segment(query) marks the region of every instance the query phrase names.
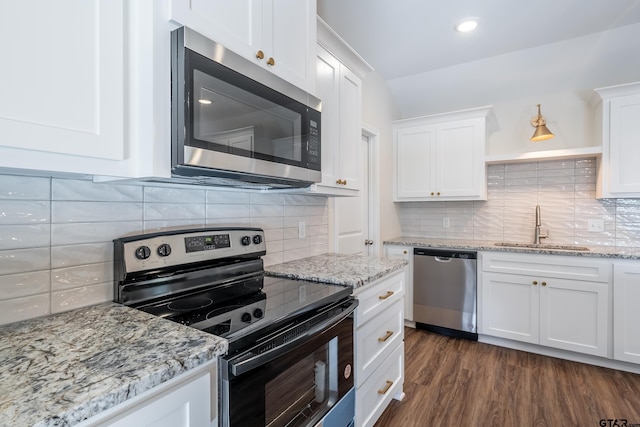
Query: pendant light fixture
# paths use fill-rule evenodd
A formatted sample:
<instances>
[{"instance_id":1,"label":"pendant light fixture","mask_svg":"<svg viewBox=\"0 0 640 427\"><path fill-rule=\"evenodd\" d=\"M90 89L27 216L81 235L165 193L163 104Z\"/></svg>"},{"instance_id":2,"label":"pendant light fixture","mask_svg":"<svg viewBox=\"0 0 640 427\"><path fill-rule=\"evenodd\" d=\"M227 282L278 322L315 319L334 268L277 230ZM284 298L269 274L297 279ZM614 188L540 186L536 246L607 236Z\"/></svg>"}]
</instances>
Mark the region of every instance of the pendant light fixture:
<instances>
[{"instance_id":1,"label":"pendant light fixture","mask_svg":"<svg viewBox=\"0 0 640 427\"><path fill-rule=\"evenodd\" d=\"M550 139L555 136L546 126L546 122L545 118L541 115L540 104L537 104L538 111L538 115L531 120L531 125L536 128L530 140L534 142L538 142Z\"/></svg>"}]
</instances>

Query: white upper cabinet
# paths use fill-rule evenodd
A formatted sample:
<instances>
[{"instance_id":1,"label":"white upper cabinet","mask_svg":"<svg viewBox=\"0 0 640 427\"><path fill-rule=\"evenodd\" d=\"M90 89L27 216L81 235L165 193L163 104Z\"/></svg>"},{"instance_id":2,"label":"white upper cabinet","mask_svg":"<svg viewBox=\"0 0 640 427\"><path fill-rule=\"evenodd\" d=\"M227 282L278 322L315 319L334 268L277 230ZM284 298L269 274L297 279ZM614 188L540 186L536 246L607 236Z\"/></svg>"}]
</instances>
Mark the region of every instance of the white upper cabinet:
<instances>
[{"instance_id":1,"label":"white upper cabinet","mask_svg":"<svg viewBox=\"0 0 640 427\"><path fill-rule=\"evenodd\" d=\"M0 37L4 40L3 47L4 66L0 68L0 79L2 86L0 101L0 120L1 146L14 149L0 151L0 167L28 167L31 163L16 160L20 155L28 157L26 150L117 160L124 159L124 78L124 0L103 1L93 0L65 0L55 1L3 2L0 11L3 23L0 27Z\"/></svg>"},{"instance_id":2,"label":"white upper cabinet","mask_svg":"<svg viewBox=\"0 0 640 427\"><path fill-rule=\"evenodd\" d=\"M171 27L166 15L167 5L160 0L140 0L135 2L86 0L34 0L27 2L3 2L0 8L3 24L0 28L0 38L12 41L3 45L3 56L11 59L11 66L1 67L2 95L0 101L0 167L51 173L75 173L130 178L149 176L168 177L170 173L170 99L169 35Z\"/></svg>"},{"instance_id":3,"label":"white upper cabinet","mask_svg":"<svg viewBox=\"0 0 640 427\"><path fill-rule=\"evenodd\" d=\"M221 44L227 48L269 70L280 77L305 90L313 91L315 79L316 9L316 0L310 0L172 0L171 5L171 17L175 22L188 27Z\"/></svg>"},{"instance_id":4,"label":"white upper cabinet","mask_svg":"<svg viewBox=\"0 0 640 427\"><path fill-rule=\"evenodd\" d=\"M485 159L486 117L491 109L487 107L454 113L429 116L397 121L393 123L394 135L394 201L433 201L456 200L486 200L486 170Z\"/></svg>"},{"instance_id":5,"label":"white upper cabinet","mask_svg":"<svg viewBox=\"0 0 640 427\"><path fill-rule=\"evenodd\" d=\"M316 90L322 102L322 117L321 128L322 150L322 181L321 186L352 190L360 190L360 166L361 116L361 80L343 64L323 47L318 45L317 72Z\"/></svg>"},{"instance_id":6,"label":"white upper cabinet","mask_svg":"<svg viewBox=\"0 0 640 427\"><path fill-rule=\"evenodd\" d=\"M316 64L316 94L322 101L321 137L322 143L322 180L312 191L317 194L357 196L361 185L361 159L360 150L362 138L362 79L371 69L353 49L349 46L325 23L318 17L318 40Z\"/></svg>"},{"instance_id":7,"label":"white upper cabinet","mask_svg":"<svg viewBox=\"0 0 640 427\"><path fill-rule=\"evenodd\" d=\"M637 161L640 157L640 83L598 89L595 91L601 100L597 108L597 120L602 128L602 156L599 171L597 191L596 196L600 198L607 198L640 197L640 169Z\"/></svg>"}]
</instances>

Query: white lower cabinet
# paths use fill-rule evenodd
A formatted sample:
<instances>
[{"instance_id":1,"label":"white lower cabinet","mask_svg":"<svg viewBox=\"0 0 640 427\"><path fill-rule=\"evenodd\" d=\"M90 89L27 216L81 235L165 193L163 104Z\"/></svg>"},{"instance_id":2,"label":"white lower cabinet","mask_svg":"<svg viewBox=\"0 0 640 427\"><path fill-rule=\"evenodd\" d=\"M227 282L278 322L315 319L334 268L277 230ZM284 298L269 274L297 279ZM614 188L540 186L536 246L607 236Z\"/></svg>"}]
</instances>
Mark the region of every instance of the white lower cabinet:
<instances>
[{"instance_id":1,"label":"white lower cabinet","mask_svg":"<svg viewBox=\"0 0 640 427\"><path fill-rule=\"evenodd\" d=\"M355 350L356 426L373 426L393 397L399 399L403 396L404 368L404 333L403 318L405 268L380 279L369 285L355 290L354 295L360 302L355 314Z\"/></svg>"},{"instance_id":2,"label":"white lower cabinet","mask_svg":"<svg viewBox=\"0 0 640 427\"><path fill-rule=\"evenodd\" d=\"M217 427L217 382L216 377L217 362L213 361L160 385L80 423L77 427L147 427Z\"/></svg>"},{"instance_id":3,"label":"white lower cabinet","mask_svg":"<svg viewBox=\"0 0 640 427\"><path fill-rule=\"evenodd\" d=\"M613 266L614 286L613 309L613 355L614 359L627 362L640 363L640 327L638 327L638 306L640 302L640 264L636 261L616 261Z\"/></svg>"},{"instance_id":4,"label":"white lower cabinet","mask_svg":"<svg viewBox=\"0 0 640 427\"><path fill-rule=\"evenodd\" d=\"M406 320L413 321L413 247L409 246L395 245L385 245L385 253L388 258L401 258L407 260L408 264L405 270L405 281L404 304L404 315Z\"/></svg>"},{"instance_id":5,"label":"white lower cabinet","mask_svg":"<svg viewBox=\"0 0 640 427\"><path fill-rule=\"evenodd\" d=\"M529 254L501 253L484 252L482 258L480 320L481 334L504 338L597 356L609 357L611 263L603 260Z\"/></svg>"}]
</instances>

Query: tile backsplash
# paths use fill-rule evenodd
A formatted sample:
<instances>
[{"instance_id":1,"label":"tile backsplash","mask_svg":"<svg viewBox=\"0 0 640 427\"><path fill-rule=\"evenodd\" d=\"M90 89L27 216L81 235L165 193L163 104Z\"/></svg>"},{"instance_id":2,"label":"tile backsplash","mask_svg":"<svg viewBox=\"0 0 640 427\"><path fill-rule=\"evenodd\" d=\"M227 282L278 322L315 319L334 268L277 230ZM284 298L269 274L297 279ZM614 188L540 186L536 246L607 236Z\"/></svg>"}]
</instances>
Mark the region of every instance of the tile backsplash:
<instances>
[{"instance_id":1,"label":"tile backsplash","mask_svg":"<svg viewBox=\"0 0 640 427\"><path fill-rule=\"evenodd\" d=\"M549 232L545 243L619 247L640 247L640 199L595 199L596 181L596 159L578 159L571 160L489 165L488 170L488 201L450 202L397 202L403 236L502 242L533 242L535 222L535 205L541 205L542 232ZM589 224L596 226L603 223L603 231L590 231ZM449 222L449 228L442 227L446 217Z\"/></svg>"},{"instance_id":2,"label":"tile backsplash","mask_svg":"<svg viewBox=\"0 0 640 427\"><path fill-rule=\"evenodd\" d=\"M0 175L0 324L68 310L113 299L113 239L121 236L172 228L238 225L264 228L267 247L266 266L328 252L328 223L327 198L303 195L254 193L222 190L128 185L80 180L8 175ZM298 224L301 220L306 223L306 238L298 239Z\"/></svg>"}]
</instances>

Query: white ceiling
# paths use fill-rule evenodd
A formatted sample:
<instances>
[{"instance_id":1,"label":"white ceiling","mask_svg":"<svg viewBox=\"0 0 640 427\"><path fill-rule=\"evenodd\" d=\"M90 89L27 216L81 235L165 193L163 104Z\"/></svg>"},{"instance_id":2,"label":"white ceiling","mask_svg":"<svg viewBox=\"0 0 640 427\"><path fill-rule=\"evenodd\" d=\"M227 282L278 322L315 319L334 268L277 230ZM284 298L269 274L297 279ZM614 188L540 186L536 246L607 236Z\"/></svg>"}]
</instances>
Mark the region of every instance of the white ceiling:
<instances>
[{"instance_id":1,"label":"white ceiling","mask_svg":"<svg viewBox=\"0 0 640 427\"><path fill-rule=\"evenodd\" d=\"M417 74L592 34L640 22L640 0L439 0L318 0L318 14L386 80L394 79ZM453 27L459 20L469 16L479 17L480 25L474 32L465 34L454 31Z\"/></svg>"}]
</instances>

